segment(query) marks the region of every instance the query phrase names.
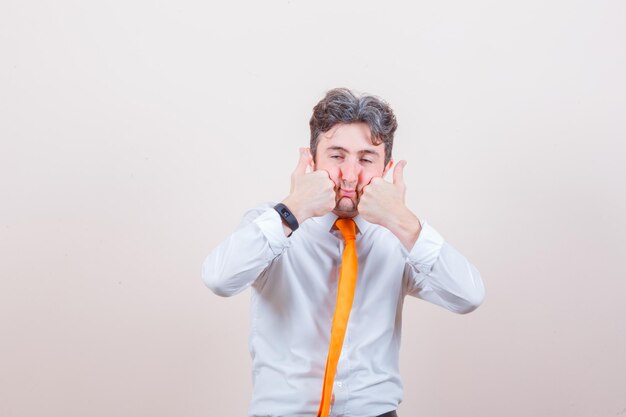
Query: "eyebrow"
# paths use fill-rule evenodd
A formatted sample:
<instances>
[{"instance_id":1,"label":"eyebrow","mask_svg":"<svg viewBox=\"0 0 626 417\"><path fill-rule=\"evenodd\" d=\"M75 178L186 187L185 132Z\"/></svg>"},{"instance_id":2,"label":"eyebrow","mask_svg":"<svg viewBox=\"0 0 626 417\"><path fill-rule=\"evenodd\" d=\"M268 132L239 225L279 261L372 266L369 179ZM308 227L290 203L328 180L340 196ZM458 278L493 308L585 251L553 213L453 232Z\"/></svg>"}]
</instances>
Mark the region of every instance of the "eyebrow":
<instances>
[{"instance_id":1,"label":"eyebrow","mask_svg":"<svg viewBox=\"0 0 626 417\"><path fill-rule=\"evenodd\" d=\"M360 155L367 154L372 155L377 157L379 156L377 152L371 149L366 149L356 152ZM346 153L350 152L346 149L342 147L338 146L331 146L326 150L329 151L341 151Z\"/></svg>"}]
</instances>

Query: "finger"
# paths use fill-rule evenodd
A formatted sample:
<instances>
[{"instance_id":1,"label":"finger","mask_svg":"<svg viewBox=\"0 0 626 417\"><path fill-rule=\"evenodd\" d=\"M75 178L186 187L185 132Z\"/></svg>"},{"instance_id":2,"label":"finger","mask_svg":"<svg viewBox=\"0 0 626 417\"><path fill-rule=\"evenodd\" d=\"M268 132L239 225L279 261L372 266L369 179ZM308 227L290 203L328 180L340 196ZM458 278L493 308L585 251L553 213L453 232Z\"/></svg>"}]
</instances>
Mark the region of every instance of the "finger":
<instances>
[{"instance_id":1,"label":"finger","mask_svg":"<svg viewBox=\"0 0 626 417\"><path fill-rule=\"evenodd\" d=\"M306 173L306 170L310 163L310 153L307 148L300 148L300 157L297 165L295 170L294 171L294 175L302 175Z\"/></svg>"},{"instance_id":2,"label":"finger","mask_svg":"<svg viewBox=\"0 0 626 417\"><path fill-rule=\"evenodd\" d=\"M316 170L314 173L322 178L328 179L331 182L336 185L334 181L331 179L330 175L327 170L322 169L318 169L320 170Z\"/></svg>"},{"instance_id":3,"label":"finger","mask_svg":"<svg viewBox=\"0 0 626 417\"><path fill-rule=\"evenodd\" d=\"M381 177L372 177L368 185L373 185L381 183L388 183Z\"/></svg>"},{"instance_id":4,"label":"finger","mask_svg":"<svg viewBox=\"0 0 626 417\"><path fill-rule=\"evenodd\" d=\"M398 163L394 169L393 174L393 184L396 185L404 185L404 177L403 170L407 163L407 161L403 160Z\"/></svg>"}]
</instances>

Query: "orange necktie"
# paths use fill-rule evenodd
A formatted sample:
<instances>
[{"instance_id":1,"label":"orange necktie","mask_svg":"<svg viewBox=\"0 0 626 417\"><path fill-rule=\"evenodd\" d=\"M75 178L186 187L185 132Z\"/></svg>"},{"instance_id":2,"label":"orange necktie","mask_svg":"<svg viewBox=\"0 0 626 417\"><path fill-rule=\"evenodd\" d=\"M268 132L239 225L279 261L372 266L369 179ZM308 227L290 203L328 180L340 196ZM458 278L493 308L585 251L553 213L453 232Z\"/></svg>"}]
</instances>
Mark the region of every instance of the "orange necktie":
<instances>
[{"instance_id":1,"label":"orange necktie","mask_svg":"<svg viewBox=\"0 0 626 417\"><path fill-rule=\"evenodd\" d=\"M330 345L328 353L321 399L317 417L325 417L329 416L333 385L338 362L342 347L355 292L358 268L358 260L356 250L356 223L351 219L338 219L335 224L344 237L345 243L339 277L336 305L332 321Z\"/></svg>"}]
</instances>

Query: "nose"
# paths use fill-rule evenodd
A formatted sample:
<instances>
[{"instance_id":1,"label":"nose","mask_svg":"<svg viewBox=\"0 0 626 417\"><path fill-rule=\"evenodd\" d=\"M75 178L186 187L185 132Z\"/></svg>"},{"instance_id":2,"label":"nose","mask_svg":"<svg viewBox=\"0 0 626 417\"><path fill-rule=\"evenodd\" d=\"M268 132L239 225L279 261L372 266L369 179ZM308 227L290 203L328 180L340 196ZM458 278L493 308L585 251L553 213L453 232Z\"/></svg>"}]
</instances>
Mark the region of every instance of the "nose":
<instances>
[{"instance_id":1,"label":"nose","mask_svg":"<svg viewBox=\"0 0 626 417\"><path fill-rule=\"evenodd\" d=\"M340 167L341 179L345 182L354 183L358 180L359 172L360 167L357 161L345 160Z\"/></svg>"}]
</instances>

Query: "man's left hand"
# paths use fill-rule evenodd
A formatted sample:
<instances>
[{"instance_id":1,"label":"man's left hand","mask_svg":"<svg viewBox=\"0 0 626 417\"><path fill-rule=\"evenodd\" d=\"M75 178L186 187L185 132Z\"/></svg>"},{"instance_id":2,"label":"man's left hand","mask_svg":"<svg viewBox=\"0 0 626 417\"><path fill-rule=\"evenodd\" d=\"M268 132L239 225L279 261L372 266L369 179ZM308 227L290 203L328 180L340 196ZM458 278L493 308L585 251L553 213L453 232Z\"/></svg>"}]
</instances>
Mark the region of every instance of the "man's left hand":
<instances>
[{"instance_id":1,"label":"man's left hand","mask_svg":"<svg viewBox=\"0 0 626 417\"><path fill-rule=\"evenodd\" d=\"M358 206L359 213L367 222L378 224L388 229L397 236L406 248L410 250L416 242L421 230L421 225L418 218L405 206L405 198L406 188L403 173L406 161L402 160L395 166L393 173L393 183L389 182L380 177L374 177L363 189Z\"/></svg>"}]
</instances>

